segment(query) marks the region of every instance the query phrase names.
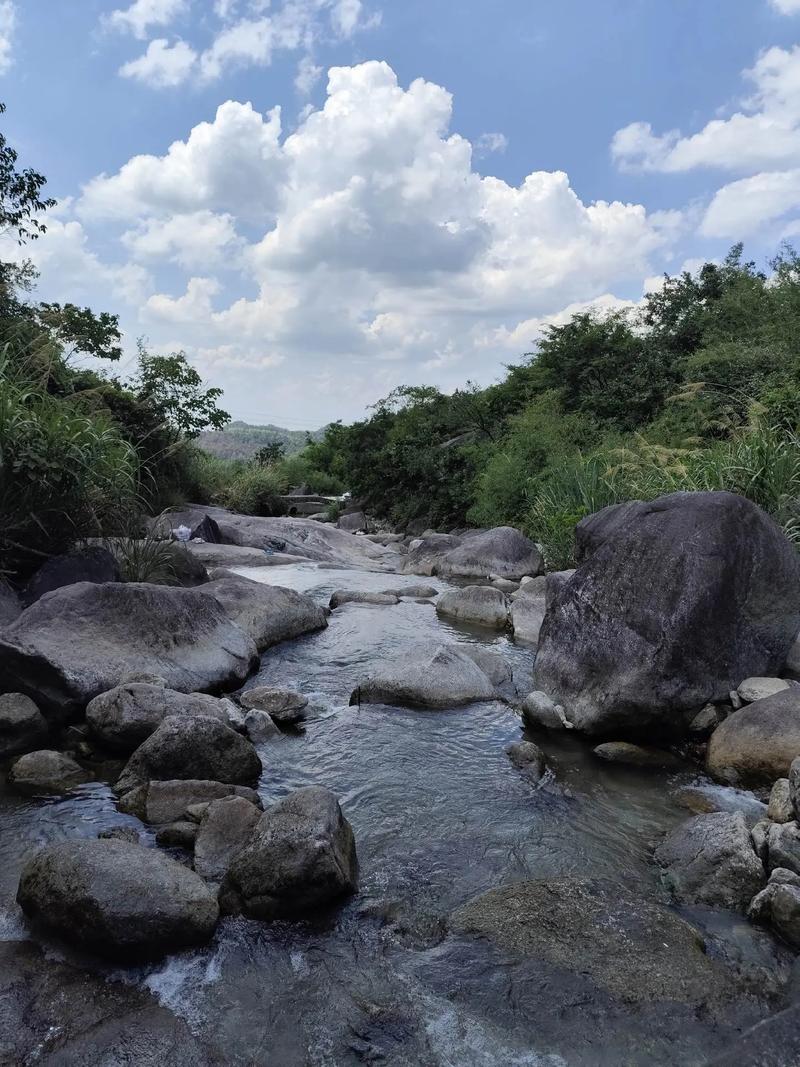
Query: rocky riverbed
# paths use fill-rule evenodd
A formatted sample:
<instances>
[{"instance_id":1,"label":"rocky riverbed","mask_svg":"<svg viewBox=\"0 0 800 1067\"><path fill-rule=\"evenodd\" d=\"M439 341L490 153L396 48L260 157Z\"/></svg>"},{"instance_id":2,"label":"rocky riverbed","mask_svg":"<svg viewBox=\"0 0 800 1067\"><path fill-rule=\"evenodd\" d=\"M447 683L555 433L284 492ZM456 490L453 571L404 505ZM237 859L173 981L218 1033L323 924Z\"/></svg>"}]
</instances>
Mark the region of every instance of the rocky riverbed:
<instances>
[{"instance_id":1,"label":"rocky riverbed","mask_svg":"<svg viewBox=\"0 0 800 1067\"><path fill-rule=\"evenodd\" d=\"M39 600L0 635L4 687L28 698L0 698L8 778L0 789L0 920L3 986L0 1063L370 1064L481 1065L796 1064L800 1053L791 1017L800 988L791 932L795 811L790 739L750 781L749 765L728 756L716 783L702 769L708 735L748 714L747 753L760 745L758 700L784 702L768 719L793 722L784 688L731 675L741 668L722 662L706 696L674 689L668 713L679 712L685 730L582 732L587 716L608 714L586 685L581 702L533 671L539 626L583 572L539 579L539 554L510 535L375 541L302 520L254 520L216 515L241 541L189 547L207 565L235 569L196 590L132 593L132 603L148 605L149 629L139 626L123 656L112 606L131 592L72 584ZM792 628L791 562L786 562L776 631ZM263 553L263 560L224 558L230 547ZM691 664L710 662L713 647L694 645ZM203 638L192 646L186 624L187 611ZM651 724L656 702L652 685L643 704ZM703 730L688 729L711 699ZM60 618L76 641L57 643ZM200 696L194 690L222 687L228 696ZM552 649L557 619L550 618L544 636ZM603 609L611 619L624 597Z\"/></svg>"}]
</instances>

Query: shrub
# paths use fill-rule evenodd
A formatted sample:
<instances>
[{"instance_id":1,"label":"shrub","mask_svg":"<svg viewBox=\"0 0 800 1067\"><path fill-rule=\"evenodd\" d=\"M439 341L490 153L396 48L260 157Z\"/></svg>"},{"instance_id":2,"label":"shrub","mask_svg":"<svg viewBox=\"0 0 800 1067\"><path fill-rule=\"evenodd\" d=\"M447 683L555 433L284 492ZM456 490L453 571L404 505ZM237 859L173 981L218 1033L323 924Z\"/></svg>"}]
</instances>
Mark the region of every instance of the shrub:
<instances>
[{"instance_id":1,"label":"shrub","mask_svg":"<svg viewBox=\"0 0 800 1067\"><path fill-rule=\"evenodd\" d=\"M282 515L285 511L285 506L278 498L286 492L286 483L279 471L274 468L257 466L248 466L241 470L221 494L221 503L232 510L243 514L265 516Z\"/></svg>"}]
</instances>

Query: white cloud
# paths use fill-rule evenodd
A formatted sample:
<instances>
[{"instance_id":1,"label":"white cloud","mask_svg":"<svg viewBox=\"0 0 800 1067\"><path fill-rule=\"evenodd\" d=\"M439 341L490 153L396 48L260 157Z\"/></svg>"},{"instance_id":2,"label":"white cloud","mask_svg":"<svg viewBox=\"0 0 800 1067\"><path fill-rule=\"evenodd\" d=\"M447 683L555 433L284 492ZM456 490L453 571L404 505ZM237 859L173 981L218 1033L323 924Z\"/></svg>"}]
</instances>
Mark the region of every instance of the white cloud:
<instances>
[{"instance_id":1,"label":"white cloud","mask_svg":"<svg viewBox=\"0 0 800 1067\"><path fill-rule=\"evenodd\" d=\"M800 13L800 0L770 0L771 4L780 14L787 15L792 15Z\"/></svg>"},{"instance_id":2,"label":"white cloud","mask_svg":"<svg viewBox=\"0 0 800 1067\"><path fill-rule=\"evenodd\" d=\"M207 209L193 213L173 215L166 219L150 218L137 227L122 234L121 241L135 260L169 260L188 270L207 269L230 261L241 243L237 235L233 217L228 214L215 214Z\"/></svg>"},{"instance_id":3,"label":"white cloud","mask_svg":"<svg viewBox=\"0 0 800 1067\"><path fill-rule=\"evenodd\" d=\"M6 74L13 64L13 42L16 26L16 8L12 0L1 0L0 5L0 75Z\"/></svg>"},{"instance_id":4,"label":"white cloud","mask_svg":"<svg viewBox=\"0 0 800 1067\"><path fill-rule=\"evenodd\" d=\"M150 42L145 53L137 59L128 62L121 67L119 72L121 76L135 79L156 88L167 88L179 85L188 77L196 62L197 55L193 48L182 40L178 40L172 45L165 39L155 39Z\"/></svg>"},{"instance_id":5,"label":"white cloud","mask_svg":"<svg viewBox=\"0 0 800 1067\"><path fill-rule=\"evenodd\" d=\"M766 172L728 184L717 192L708 208L702 224L702 234L711 237L744 238L765 228L771 222L800 207L800 168L787 171Z\"/></svg>"},{"instance_id":6,"label":"white cloud","mask_svg":"<svg viewBox=\"0 0 800 1067\"><path fill-rule=\"evenodd\" d=\"M135 0L127 9L116 9L106 16L103 21L108 27L130 32L138 38L145 38L151 26L163 27L188 10L190 0Z\"/></svg>"},{"instance_id":7,"label":"white cloud","mask_svg":"<svg viewBox=\"0 0 800 1067\"><path fill-rule=\"evenodd\" d=\"M323 73L323 68L315 64L312 56L308 54L301 59L298 65L295 80L295 86L298 92L304 97L310 95L320 79Z\"/></svg>"},{"instance_id":8,"label":"white cloud","mask_svg":"<svg viewBox=\"0 0 800 1067\"><path fill-rule=\"evenodd\" d=\"M151 295L144 308L153 318L166 320L172 326L184 324L192 324L210 319L213 313L212 300L220 290L219 282L213 278L201 277L191 277L188 282L186 293L180 297L174 299L162 294Z\"/></svg>"},{"instance_id":9,"label":"white cloud","mask_svg":"<svg viewBox=\"0 0 800 1067\"><path fill-rule=\"evenodd\" d=\"M496 153L504 153L508 146L508 139L504 134L496 132L483 133L477 140L474 145L476 157L481 158Z\"/></svg>"}]
</instances>

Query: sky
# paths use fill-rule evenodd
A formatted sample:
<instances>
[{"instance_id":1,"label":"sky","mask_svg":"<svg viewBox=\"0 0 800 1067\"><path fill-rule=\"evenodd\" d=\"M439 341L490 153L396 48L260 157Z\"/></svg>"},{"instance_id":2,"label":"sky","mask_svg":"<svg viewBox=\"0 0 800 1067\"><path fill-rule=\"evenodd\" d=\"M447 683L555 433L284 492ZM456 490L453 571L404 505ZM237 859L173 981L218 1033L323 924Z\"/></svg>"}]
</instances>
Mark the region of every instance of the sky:
<instances>
[{"instance_id":1,"label":"sky","mask_svg":"<svg viewBox=\"0 0 800 1067\"><path fill-rule=\"evenodd\" d=\"M800 240L800 0L257 0L0 0L0 97L7 105L1 128L25 165L43 172L59 206L47 215L47 235L23 248L0 236L1 259L31 258L40 272L38 296L118 313L125 340L124 372L134 368L137 337L159 352L183 350L209 383L225 389L224 406L236 418L303 429L359 417L397 385L427 383L449 391L470 380L486 386L529 351L544 328L584 308L633 307L663 275L721 258L736 241L763 267L784 240Z\"/></svg>"}]
</instances>

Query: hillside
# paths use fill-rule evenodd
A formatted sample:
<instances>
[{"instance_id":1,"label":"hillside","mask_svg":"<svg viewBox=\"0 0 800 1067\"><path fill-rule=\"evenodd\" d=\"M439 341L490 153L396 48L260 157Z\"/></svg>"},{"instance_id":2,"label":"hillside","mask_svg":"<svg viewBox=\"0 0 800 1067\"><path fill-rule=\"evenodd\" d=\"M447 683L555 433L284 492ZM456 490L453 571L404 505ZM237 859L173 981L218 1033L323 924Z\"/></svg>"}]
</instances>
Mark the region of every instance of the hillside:
<instances>
[{"instance_id":1,"label":"hillside","mask_svg":"<svg viewBox=\"0 0 800 1067\"><path fill-rule=\"evenodd\" d=\"M308 440L319 441L324 437L325 428L310 432L302 430L291 430L272 425L257 426L240 421L233 421L222 430L201 433L198 439L199 446L206 451L218 457L226 459L250 459L261 447L276 442L283 443L287 457L299 453L306 445Z\"/></svg>"}]
</instances>

